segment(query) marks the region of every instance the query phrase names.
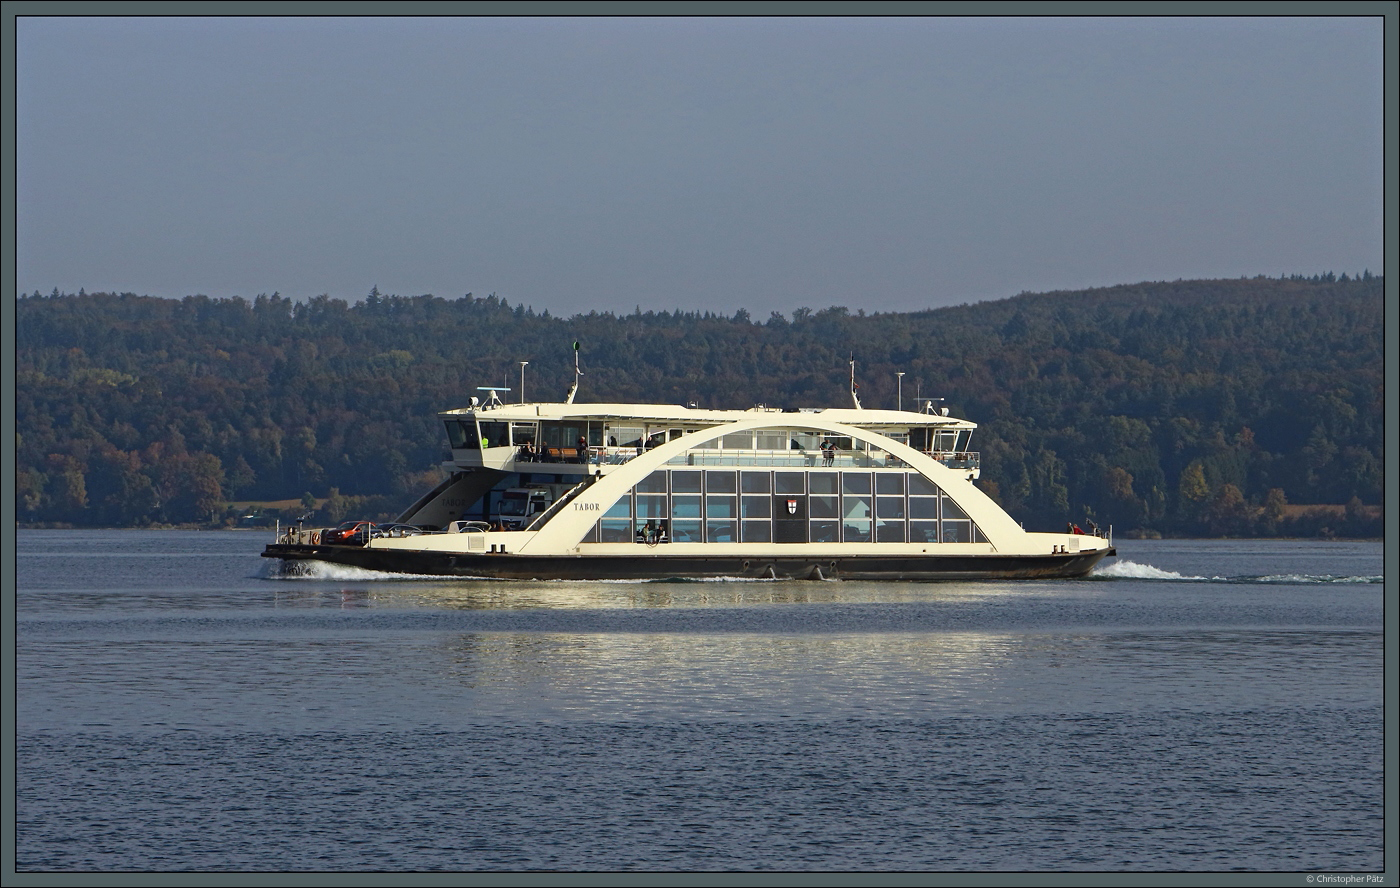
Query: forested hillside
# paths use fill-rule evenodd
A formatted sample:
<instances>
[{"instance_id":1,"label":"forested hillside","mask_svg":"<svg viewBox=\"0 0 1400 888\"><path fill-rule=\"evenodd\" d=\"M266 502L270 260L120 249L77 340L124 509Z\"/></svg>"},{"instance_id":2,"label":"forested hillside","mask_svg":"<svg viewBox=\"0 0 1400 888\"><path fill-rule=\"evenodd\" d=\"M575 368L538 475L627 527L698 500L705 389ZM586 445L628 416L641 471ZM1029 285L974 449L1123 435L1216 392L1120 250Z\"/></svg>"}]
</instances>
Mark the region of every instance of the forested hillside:
<instances>
[{"instance_id":1,"label":"forested hillside","mask_svg":"<svg viewBox=\"0 0 1400 888\"><path fill-rule=\"evenodd\" d=\"M693 402L712 407L847 405L848 359L854 355L866 407L894 407L897 371L904 371L904 405L922 394L981 424L972 444L983 453L983 487L1030 529L1055 529L1071 518L1171 534L1379 534L1381 525L1367 506L1383 501L1382 278L1304 278L1146 283L1086 291L1026 294L1005 300L905 314L802 309L765 320L680 311L556 318L496 299L381 296L350 304L323 296L300 304L281 297L169 300L126 294L28 295L17 300L17 512L21 522L99 525L226 521L226 502L340 494L374 498L367 507L394 512L437 478L447 442L434 412L465 404L478 385L519 385L519 360L528 360L528 399L561 400L572 377L572 341L580 340L585 373L577 400ZM1288 520L1289 503L1351 504L1344 517Z\"/></svg>"}]
</instances>

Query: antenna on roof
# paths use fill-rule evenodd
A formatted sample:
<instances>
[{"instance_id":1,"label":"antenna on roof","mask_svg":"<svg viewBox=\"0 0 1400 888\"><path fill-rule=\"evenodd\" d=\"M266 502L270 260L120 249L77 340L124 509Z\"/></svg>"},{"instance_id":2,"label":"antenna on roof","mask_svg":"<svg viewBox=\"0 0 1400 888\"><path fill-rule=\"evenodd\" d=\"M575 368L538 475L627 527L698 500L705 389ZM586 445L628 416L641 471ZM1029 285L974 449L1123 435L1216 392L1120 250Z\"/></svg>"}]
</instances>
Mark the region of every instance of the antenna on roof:
<instances>
[{"instance_id":1,"label":"antenna on roof","mask_svg":"<svg viewBox=\"0 0 1400 888\"><path fill-rule=\"evenodd\" d=\"M858 383L855 382L855 362L852 354L850 361L850 392L855 409L859 410L863 409L858 396Z\"/></svg>"},{"instance_id":2,"label":"antenna on roof","mask_svg":"<svg viewBox=\"0 0 1400 888\"><path fill-rule=\"evenodd\" d=\"M487 400L483 406L487 408L504 406L499 394L501 392L508 392L512 390L507 387L494 387L478 386L476 390L488 392Z\"/></svg>"},{"instance_id":3,"label":"antenna on roof","mask_svg":"<svg viewBox=\"0 0 1400 888\"><path fill-rule=\"evenodd\" d=\"M575 362L575 379L568 391L565 403L572 404L579 385L579 379L583 374L579 366L579 357L580 343L574 340L573 347Z\"/></svg>"}]
</instances>

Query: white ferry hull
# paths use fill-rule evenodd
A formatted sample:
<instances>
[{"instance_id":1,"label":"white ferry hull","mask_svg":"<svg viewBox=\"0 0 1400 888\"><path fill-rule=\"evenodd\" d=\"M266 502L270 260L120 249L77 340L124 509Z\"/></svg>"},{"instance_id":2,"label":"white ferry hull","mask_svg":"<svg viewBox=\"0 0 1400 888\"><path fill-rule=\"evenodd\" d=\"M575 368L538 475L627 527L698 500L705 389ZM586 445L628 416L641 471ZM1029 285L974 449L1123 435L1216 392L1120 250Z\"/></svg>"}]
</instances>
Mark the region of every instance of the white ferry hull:
<instances>
[{"instance_id":1,"label":"white ferry hull","mask_svg":"<svg viewBox=\"0 0 1400 888\"><path fill-rule=\"evenodd\" d=\"M1012 555L989 554L931 555L860 554L825 556L770 556L637 554L631 555L538 555L497 553L409 552L355 546L276 544L268 546L263 556L291 562L319 561L393 573L478 578L537 580L598 580L691 578L940 580L1073 578L1087 575L1102 558L1116 554L1112 547L1069 553Z\"/></svg>"}]
</instances>

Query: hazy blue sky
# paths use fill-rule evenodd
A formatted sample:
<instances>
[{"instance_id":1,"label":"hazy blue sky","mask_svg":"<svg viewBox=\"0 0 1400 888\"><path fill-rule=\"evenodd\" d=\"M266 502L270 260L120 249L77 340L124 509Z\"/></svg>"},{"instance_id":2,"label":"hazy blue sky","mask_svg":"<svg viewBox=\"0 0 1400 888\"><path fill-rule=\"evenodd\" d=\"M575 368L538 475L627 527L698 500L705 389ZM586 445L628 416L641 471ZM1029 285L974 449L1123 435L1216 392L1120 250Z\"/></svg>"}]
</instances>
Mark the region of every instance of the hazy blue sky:
<instances>
[{"instance_id":1,"label":"hazy blue sky","mask_svg":"<svg viewBox=\"0 0 1400 888\"><path fill-rule=\"evenodd\" d=\"M1178 278L1382 270L1382 19L1132 19L160 19L25 18L17 21L18 288L112 290L165 296L281 294L362 298L374 285L387 294L498 295L554 312L748 308L759 319L800 306L906 311L1038 291Z\"/></svg>"}]
</instances>

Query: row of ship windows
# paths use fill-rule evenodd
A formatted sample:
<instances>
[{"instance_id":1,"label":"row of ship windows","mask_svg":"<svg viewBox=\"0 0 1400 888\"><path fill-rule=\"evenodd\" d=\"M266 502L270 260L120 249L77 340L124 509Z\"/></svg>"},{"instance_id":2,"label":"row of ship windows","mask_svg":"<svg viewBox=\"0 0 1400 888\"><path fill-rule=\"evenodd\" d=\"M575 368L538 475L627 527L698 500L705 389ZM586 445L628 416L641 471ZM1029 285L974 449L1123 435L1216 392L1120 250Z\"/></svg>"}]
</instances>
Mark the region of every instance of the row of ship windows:
<instances>
[{"instance_id":1,"label":"row of ship windows","mask_svg":"<svg viewBox=\"0 0 1400 888\"><path fill-rule=\"evenodd\" d=\"M835 495L839 493L857 495L889 495L936 496L941 492L935 483L919 473L910 471L821 471L703 470L658 469L636 484L631 494L714 494Z\"/></svg>"},{"instance_id":2,"label":"row of ship windows","mask_svg":"<svg viewBox=\"0 0 1400 888\"><path fill-rule=\"evenodd\" d=\"M932 482L917 473L889 472L844 472L660 471L651 474L609 508L595 525L584 542L930 542L981 542L985 539L961 508Z\"/></svg>"},{"instance_id":3,"label":"row of ship windows","mask_svg":"<svg viewBox=\"0 0 1400 888\"><path fill-rule=\"evenodd\" d=\"M591 447L648 449L700 430L696 428L662 428L606 425L598 422L522 422L445 420L445 424L452 449L473 449L531 444L574 449L581 438ZM809 429L768 429L731 433L696 445L698 449L785 451L819 451L825 442L845 451L866 449L868 445L862 441ZM969 431L914 428L905 430L885 430L880 433L921 450L967 450Z\"/></svg>"},{"instance_id":4,"label":"row of ship windows","mask_svg":"<svg viewBox=\"0 0 1400 888\"><path fill-rule=\"evenodd\" d=\"M675 542L829 543L846 542L950 543L987 542L976 525L967 520L923 521L753 521L700 521L685 519L664 519L636 522L602 518L585 536L582 542L631 542L653 544Z\"/></svg>"}]
</instances>

